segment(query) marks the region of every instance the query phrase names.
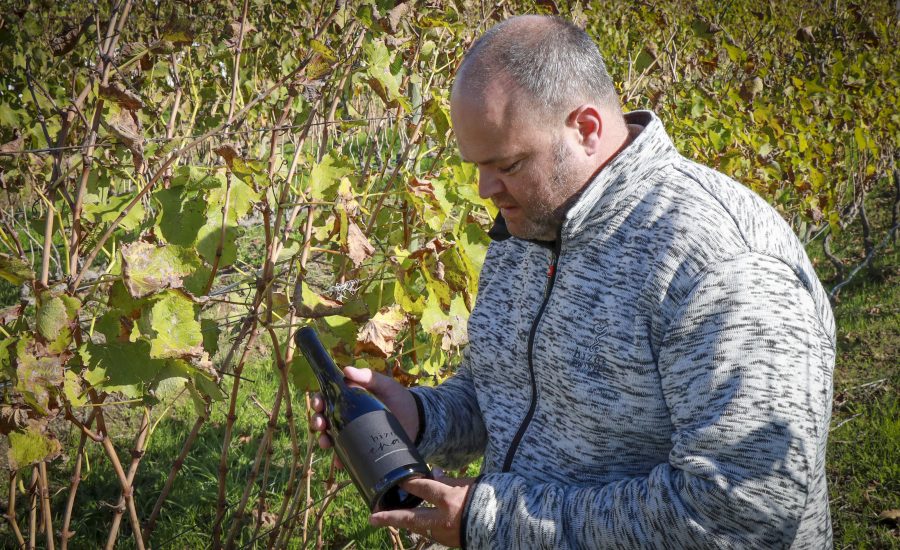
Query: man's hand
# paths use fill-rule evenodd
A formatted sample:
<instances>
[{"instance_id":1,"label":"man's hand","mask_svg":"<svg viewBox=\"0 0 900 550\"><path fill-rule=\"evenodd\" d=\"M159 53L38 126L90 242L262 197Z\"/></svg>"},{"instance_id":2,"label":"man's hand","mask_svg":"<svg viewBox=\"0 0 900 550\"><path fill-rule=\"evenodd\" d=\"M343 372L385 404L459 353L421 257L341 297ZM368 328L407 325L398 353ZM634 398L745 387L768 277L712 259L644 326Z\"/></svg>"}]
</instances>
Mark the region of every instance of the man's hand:
<instances>
[{"instance_id":1,"label":"man's hand","mask_svg":"<svg viewBox=\"0 0 900 550\"><path fill-rule=\"evenodd\" d=\"M358 386L370 392L385 404L397 418L412 441L416 439L419 423L418 413L412 393L405 387L390 377L374 372L370 369L359 369L352 367L344 367L343 372L348 384ZM322 396L318 393L312 396L311 402L313 409L317 412L311 417L310 426L313 431L320 432L319 444L322 449L330 448L333 444L330 437L325 432L328 427L327 421L322 414L325 405Z\"/></svg>"},{"instance_id":2,"label":"man's hand","mask_svg":"<svg viewBox=\"0 0 900 550\"><path fill-rule=\"evenodd\" d=\"M463 509L468 492L474 482L474 478L446 478L439 469L434 468L435 479L418 478L407 481L401 485L406 491L422 498L434 507L421 507L410 509L387 511L377 511L370 516L369 521L372 526L390 526L407 529L445 546L456 547L461 546L460 531Z\"/></svg>"}]
</instances>

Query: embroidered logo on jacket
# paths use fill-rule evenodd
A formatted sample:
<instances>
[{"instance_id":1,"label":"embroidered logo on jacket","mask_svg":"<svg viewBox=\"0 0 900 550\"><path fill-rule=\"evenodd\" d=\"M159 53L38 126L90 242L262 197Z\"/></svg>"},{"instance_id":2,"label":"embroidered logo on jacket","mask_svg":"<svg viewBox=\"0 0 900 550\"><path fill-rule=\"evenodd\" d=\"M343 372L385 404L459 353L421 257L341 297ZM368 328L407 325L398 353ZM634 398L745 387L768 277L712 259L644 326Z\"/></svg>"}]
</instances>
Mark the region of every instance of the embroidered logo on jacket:
<instances>
[{"instance_id":1,"label":"embroidered logo on jacket","mask_svg":"<svg viewBox=\"0 0 900 550\"><path fill-rule=\"evenodd\" d=\"M579 371L586 372L596 372L602 369L604 365L602 353L604 341L609 334L609 327L606 321L601 320L596 323L593 328L593 337L587 348L580 348L576 350L572 362L574 368Z\"/></svg>"}]
</instances>

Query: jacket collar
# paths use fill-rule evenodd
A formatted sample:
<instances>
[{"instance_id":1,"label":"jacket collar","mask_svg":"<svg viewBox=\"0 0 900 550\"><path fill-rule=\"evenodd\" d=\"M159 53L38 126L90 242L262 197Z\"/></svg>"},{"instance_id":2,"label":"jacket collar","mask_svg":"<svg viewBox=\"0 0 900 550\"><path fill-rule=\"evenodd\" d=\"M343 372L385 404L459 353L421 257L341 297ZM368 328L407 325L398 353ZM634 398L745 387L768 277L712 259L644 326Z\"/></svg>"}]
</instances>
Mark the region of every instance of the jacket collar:
<instances>
[{"instance_id":1,"label":"jacket collar","mask_svg":"<svg viewBox=\"0 0 900 550\"><path fill-rule=\"evenodd\" d=\"M677 154L675 147L665 130L660 119L651 111L636 111L625 114L626 123L643 126L643 130L637 135L627 147L621 151L596 174L567 212L561 229L562 237L568 238L579 233L588 222L600 221L615 211L615 205L629 194L637 184L645 180L647 174L670 162L673 154ZM502 215L498 212L488 236L495 241L502 241L511 237ZM553 248L554 242L530 240L530 242L549 248Z\"/></svg>"}]
</instances>

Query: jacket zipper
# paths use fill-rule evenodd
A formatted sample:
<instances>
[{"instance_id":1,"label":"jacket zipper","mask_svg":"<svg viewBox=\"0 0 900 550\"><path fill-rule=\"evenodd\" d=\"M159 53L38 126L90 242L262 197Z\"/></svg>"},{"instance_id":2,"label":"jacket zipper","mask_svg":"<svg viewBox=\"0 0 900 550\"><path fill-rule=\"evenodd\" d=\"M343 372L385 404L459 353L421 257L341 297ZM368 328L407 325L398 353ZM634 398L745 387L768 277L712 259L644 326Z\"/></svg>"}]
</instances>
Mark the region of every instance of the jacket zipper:
<instances>
[{"instance_id":1,"label":"jacket zipper","mask_svg":"<svg viewBox=\"0 0 900 550\"><path fill-rule=\"evenodd\" d=\"M534 319L529 333L527 355L531 386L531 402L528 411L510 445L501 471L506 473L510 470L516 451L531 421L537 407L537 388L533 360L533 348L537 329L549 300L556 278L557 267L560 253L561 239L558 237L552 253L552 257L547 273L547 282L542 303Z\"/></svg>"}]
</instances>

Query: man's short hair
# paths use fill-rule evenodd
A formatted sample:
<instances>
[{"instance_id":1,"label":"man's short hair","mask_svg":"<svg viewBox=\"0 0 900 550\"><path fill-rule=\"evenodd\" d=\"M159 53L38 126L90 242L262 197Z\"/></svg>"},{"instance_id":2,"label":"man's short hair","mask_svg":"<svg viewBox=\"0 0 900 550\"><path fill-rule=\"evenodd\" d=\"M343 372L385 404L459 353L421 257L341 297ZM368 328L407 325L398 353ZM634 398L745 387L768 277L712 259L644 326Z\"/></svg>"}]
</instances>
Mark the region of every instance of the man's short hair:
<instances>
[{"instance_id":1,"label":"man's short hair","mask_svg":"<svg viewBox=\"0 0 900 550\"><path fill-rule=\"evenodd\" d=\"M462 77L477 89L484 89L484 85L493 79L506 77L536 103L534 107L549 115L554 115L588 101L621 113L621 106L615 86L606 68L605 63L595 43L586 32L565 19L554 16L519 16L503 21L485 32L467 52L457 74L457 81Z\"/></svg>"}]
</instances>

